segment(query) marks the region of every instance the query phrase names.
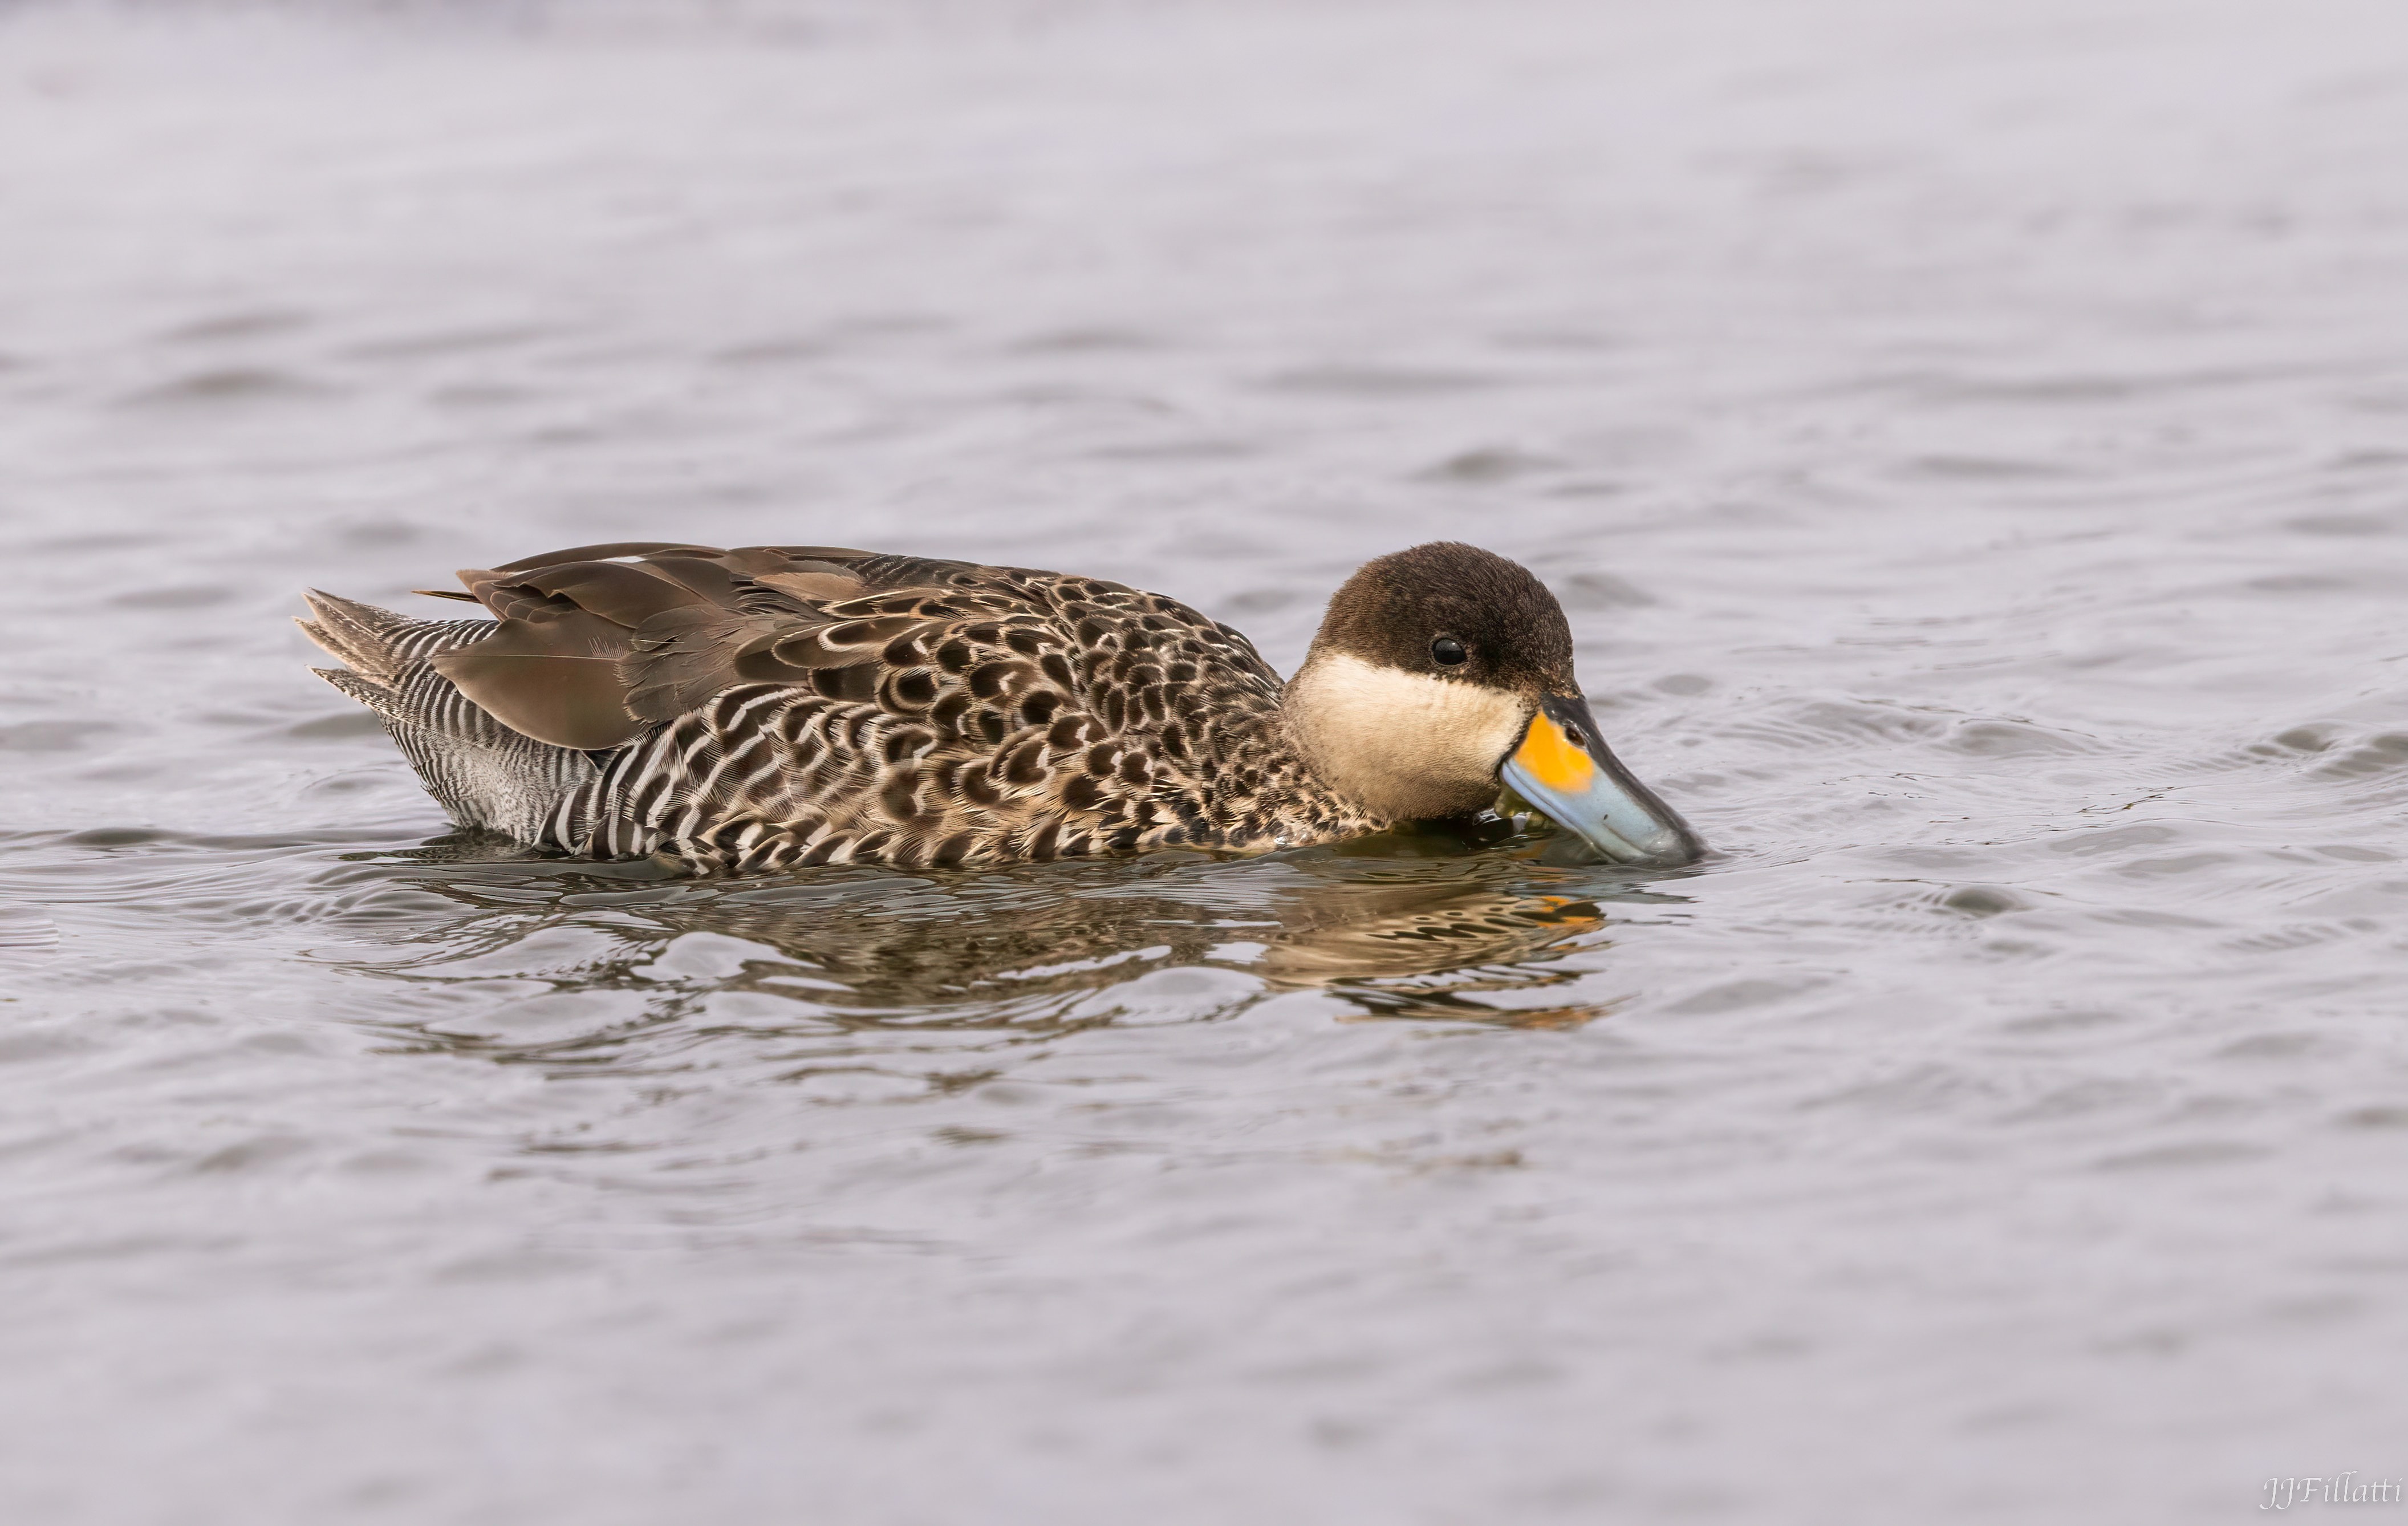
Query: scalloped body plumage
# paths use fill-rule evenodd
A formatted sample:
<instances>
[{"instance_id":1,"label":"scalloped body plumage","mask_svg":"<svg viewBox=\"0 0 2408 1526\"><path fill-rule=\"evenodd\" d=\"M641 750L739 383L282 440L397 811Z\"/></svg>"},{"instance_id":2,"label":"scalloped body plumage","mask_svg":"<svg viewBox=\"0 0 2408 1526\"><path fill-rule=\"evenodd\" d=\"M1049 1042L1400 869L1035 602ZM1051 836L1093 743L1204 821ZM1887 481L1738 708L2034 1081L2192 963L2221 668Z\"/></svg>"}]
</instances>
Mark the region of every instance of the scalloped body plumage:
<instances>
[{"instance_id":1,"label":"scalloped body plumage","mask_svg":"<svg viewBox=\"0 0 2408 1526\"><path fill-rule=\"evenodd\" d=\"M423 621L316 592L303 629L346 665L320 674L377 712L430 791L461 825L595 860L662 856L698 874L832 863L933 867L1032 861L1179 845L1246 851L1325 842L1488 807L1505 783L1545 793L1513 772L1542 742L1595 755L1655 840L1599 842L1609 856L1676 862L1696 857L1695 835L1611 760L1571 683L1570 628L1545 587L1519 566L1466 545L1429 545L1369 563L1341 588L1297 680L1284 684L1242 634L1172 598L1092 577L815 546L735 548L647 541L571 548L459 575L489 619Z\"/></svg>"}]
</instances>

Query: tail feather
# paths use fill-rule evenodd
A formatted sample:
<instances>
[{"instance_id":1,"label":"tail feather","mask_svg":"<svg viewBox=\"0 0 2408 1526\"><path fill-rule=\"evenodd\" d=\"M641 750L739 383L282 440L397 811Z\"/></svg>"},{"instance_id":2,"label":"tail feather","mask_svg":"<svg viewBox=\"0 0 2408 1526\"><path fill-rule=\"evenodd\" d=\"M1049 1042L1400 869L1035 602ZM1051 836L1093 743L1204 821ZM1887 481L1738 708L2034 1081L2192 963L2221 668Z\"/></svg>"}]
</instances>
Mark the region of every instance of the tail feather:
<instances>
[{"instance_id":1,"label":"tail feather","mask_svg":"<svg viewBox=\"0 0 2408 1526\"><path fill-rule=\"evenodd\" d=\"M406 664L485 639L495 627L491 620L419 621L367 604L308 589L303 597L317 619L294 621L314 642L354 670L384 684L394 683Z\"/></svg>"},{"instance_id":2,"label":"tail feather","mask_svg":"<svg viewBox=\"0 0 2408 1526\"><path fill-rule=\"evenodd\" d=\"M389 721L408 718L400 713L397 697L393 690L363 673L347 669L313 668L311 671L337 688Z\"/></svg>"},{"instance_id":3,"label":"tail feather","mask_svg":"<svg viewBox=\"0 0 2408 1526\"><path fill-rule=\"evenodd\" d=\"M422 621L313 590L304 596L316 620L295 620L314 642L347 666L311 669L334 686L376 713L427 788L460 825L500 831L526 842L540 842L550 817L564 798L596 775L595 762L584 753L542 743L502 724L467 698L426 661L432 655L481 641L498 628L491 620Z\"/></svg>"}]
</instances>

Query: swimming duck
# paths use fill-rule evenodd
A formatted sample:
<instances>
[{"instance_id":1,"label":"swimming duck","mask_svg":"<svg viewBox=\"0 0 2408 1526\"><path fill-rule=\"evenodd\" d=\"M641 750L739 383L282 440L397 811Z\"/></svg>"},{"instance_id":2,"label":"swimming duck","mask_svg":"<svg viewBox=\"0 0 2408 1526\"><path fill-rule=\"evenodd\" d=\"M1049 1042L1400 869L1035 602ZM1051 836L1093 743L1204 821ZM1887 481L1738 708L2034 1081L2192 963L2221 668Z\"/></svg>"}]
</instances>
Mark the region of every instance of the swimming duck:
<instances>
[{"instance_id":1,"label":"swimming duck","mask_svg":"<svg viewBox=\"0 0 2408 1526\"><path fill-rule=\"evenodd\" d=\"M1567 618L1542 583L1516 563L1464 543L1429 543L1368 562L1336 592L1301 669L1284 684L1242 634L1171 598L1095 578L835 548L626 542L578 547L458 574L467 592L419 591L480 604L495 618L425 621L313 591L303 630L347 666L314 670L373 711L454 821L566 855L607 861L661 856L697 874L818 864L985 865L1181 845L1250 851L1321 842L1488 809L1506 787L1615 861L1676 866L1701 853L1696 833L1613 757L1579 692Z\"/></svg>"}]
</instances>

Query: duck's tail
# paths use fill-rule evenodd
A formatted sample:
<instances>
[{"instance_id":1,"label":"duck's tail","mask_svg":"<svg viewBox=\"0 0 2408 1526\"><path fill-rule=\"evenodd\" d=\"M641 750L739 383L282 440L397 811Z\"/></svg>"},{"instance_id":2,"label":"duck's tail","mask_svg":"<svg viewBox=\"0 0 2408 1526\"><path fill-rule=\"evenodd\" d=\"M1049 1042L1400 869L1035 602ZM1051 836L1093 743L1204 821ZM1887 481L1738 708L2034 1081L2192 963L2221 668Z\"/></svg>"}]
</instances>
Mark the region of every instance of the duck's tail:
<instances>
[{"instance_id":1,"label":"duck's tail","mask_svg":"<svg viewBox=\"0 0 2408 1526\"><path fill-rule=\"evenodd\" d=\"M497 626L489 620L423 621L313 590L304 596L315 618L295 620L311 640L347 666L312 671L377 713L426 787L459 825L498 831L530 843L543 841L545 825L564 798L596 776L596 764L587 753L540 742L499 723L428 664L432 655L484 641Z\"/></svg>"}]
</instances>

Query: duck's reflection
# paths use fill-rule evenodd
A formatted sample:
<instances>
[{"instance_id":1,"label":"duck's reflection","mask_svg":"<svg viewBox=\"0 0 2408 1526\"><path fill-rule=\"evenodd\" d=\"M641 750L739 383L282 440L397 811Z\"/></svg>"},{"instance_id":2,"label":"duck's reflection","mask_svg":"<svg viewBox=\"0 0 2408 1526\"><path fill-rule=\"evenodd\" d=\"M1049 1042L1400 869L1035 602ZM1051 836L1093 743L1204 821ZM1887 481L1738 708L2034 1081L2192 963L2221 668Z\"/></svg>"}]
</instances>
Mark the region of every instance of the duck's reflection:
<instances>
[{"instance_id":1,"label":"duck's reflection","mask_svg":"<svg viewBox=\"0 0 2408 1526\"><path fill-rule=\"evenodd\" d=\"M1677 900L1618 871L1547 865L1540 845L1496 827L1481 834L1421 834L1241 861L1171 853L1133 860L923 876L882 871L819 871L774 880L650 882L629 873L514 859L480 861L472 843L439 843L416 856L408 878L461 910L416 927L383 971L418 981L539 979L556 990L654 989L656 1019L683 1020L702 997L742 990L792 1001L796 1027L992 1029L1039 1036L1106 1022L1227 1016L1271 993L1312 988L1343 998L1354 1018L1430 1018L1531 1027L1576 1027L1606 1010L1570 990L1584 972L1564 956L1607 944L1608 903ZM680 956L672 946L695 933L718 935L708 955Z\"/></svg>"}]
</instances>

